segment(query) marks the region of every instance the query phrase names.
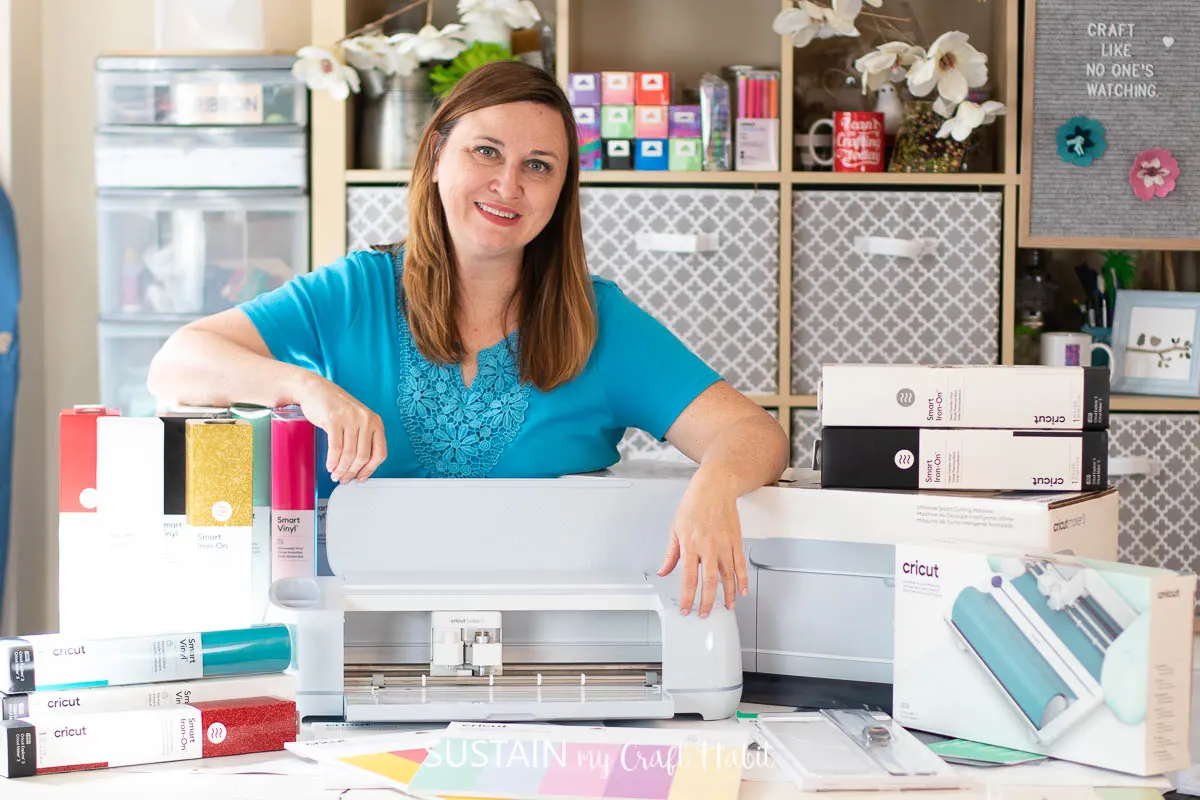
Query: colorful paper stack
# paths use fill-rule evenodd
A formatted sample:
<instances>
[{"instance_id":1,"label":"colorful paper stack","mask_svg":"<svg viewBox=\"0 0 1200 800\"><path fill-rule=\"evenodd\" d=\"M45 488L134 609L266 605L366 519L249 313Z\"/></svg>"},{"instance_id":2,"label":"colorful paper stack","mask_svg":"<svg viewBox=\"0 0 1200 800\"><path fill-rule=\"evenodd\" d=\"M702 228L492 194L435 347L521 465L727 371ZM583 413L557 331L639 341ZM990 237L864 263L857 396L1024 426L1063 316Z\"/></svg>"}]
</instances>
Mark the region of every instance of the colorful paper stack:
<instances>
[{"instance_id":1,"label":"colorful paper stack","mask_svg":"<svg viewBox=\"0 0 1200 800\"><path fill-rule=\"evenodd\" d=\"M672 79L668 72L634 72L606 71L573 73L569 77L567 93L575 113L582 169L699 171L703 168L700 107L696 105L671 105Z\"/></svg>"},{"instance_id":2,"label":"colorful paper stack","mask_svg":"<svg viewBox=\"0 0 1200 800\"><path fill-rule=\"evenodd\" d=\"M288 629L280 624L242 629L118 638L86 638L46 634L0 640L0 776L15 778L53 773L281 750L299 733L293 678L284 672L292 662L292 644Z\"/></svg>"}]
</instances>

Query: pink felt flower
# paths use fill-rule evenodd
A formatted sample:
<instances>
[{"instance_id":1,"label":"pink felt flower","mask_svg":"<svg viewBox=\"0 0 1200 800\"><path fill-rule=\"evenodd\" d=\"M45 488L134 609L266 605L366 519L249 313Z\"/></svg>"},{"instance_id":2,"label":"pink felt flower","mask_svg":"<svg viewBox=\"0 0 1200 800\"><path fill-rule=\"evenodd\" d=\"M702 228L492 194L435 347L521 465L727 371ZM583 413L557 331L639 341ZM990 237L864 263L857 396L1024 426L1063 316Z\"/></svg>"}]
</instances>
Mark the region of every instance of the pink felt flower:
<instances>
[{"instance_id":1,"label":"pink felt flower","mask_svg":"<svg viewBox=\"0 0 1200 800\"><path fill-rule=\"evenodd\" d=\"M1164 197L1174 189L1179 170L1177 162L1168 150L1161 148L1152 148L1142 152L1136 157L1129 174L1129 180L1135 194L1144 201L1148 201L1155 197Z\"/></svg>"}]
</instances>

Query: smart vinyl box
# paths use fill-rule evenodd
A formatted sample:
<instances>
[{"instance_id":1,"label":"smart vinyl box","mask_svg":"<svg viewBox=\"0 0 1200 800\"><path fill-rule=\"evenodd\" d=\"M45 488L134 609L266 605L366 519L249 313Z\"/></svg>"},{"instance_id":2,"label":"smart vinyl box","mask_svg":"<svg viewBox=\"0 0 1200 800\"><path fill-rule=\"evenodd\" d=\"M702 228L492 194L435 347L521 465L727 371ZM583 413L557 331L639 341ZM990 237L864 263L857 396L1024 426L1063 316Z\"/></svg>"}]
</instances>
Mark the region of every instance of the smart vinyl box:
<instances>
[{"instance_id":1,"label":"smart vinyl box","mask_svg":"<svg viewBox=\"0 0 1200 800\"><path fill-rule=\"evenodd\" d=\"M1060 491L1099 490L1108 486L1108 431L884 428L866 427L822 427L820 435L820 466L822 486L831 488Z\"/></svg>"},{"instance_id":2,"label":"smart vinyl box","mask_svg":"<svg viewBox=\"0 0 1200 800\"><path fill-rule=\"evenodd\" d=\"M973 365L951 366L907 364L825 364L822 369L817 398L822 424L830 426L880 426L961 428L1058 429L1107 429L1109 422L1109 370L1105 367L1055 367L1028 365Z\"/></svg>"},{"instance_id":3,"label":"smart vinyl box","mask_svg":"<svg viewBox=\"0 0 1200 800\"><path fill-rule=\"evenodd\" d=\"M1140 775L1153 775L1188 767L1194 608L1197 577L1161 569L1030 551L942 543L900 544L896 548L893 718L906 727Z\"/></svg>"}]
</instances>

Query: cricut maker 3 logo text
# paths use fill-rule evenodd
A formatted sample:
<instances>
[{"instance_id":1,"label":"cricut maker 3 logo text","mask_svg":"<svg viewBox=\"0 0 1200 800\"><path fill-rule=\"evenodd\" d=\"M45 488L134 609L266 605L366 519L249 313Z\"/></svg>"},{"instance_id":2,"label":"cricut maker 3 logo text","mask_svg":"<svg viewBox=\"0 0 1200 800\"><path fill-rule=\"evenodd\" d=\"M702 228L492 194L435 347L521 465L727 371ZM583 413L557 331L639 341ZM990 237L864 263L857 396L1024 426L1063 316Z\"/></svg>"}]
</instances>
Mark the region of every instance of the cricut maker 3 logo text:
<instances>
[{"instance_id":1,"label":"cricut maker 3 logo text","mask_svg":"<svg viewBox=\"0 0 1200 800\"><path fill-rule=\"evenodd\" d=\"M939 565L935 564L930 565L921 563L918 561L905 562L902 566L902 572L907 575L914 575L924 577L928 577L939 578Z\"/></svg>"}]
</instances>

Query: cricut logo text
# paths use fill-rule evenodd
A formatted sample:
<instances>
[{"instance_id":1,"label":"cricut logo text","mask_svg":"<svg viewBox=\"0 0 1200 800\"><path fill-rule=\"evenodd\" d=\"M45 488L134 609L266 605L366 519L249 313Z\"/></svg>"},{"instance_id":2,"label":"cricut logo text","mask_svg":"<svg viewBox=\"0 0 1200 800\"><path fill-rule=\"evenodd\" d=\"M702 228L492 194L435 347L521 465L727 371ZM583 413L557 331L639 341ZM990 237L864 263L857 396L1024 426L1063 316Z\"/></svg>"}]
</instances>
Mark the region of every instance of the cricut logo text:
<instances>
[{"instance_id":1,"label":"cricut logo text","mask_svg":"<svg viewBox=\"0 0 1200 800\"><path fill-rule=\"evenodd\" d=\"M1034 477L1032 480L1032 486L1060 486L1064 484L1064 479L1060 477Z\"/></svg>"},{"instance_id":2,"label":"cricut logo text","mask_svg":"<svg viewBox=\"0 0 1200 800\"><path fill-rule=\"evenodd\" d=\"M68 698L51 700L47 702L47 708L55 708L78 707L80 703L80 699L77 696L72 698Z\"/></svg>"},{"instance_id":3,"label":"cricut logo text","mask_svg":"<svg viewBox=\"0 0 1200 800\"><path fill-rule=\"evenodd\" d=\"M56 656L85 655L85 646L78 646L76 647L56 648L52 650L52 655Z\"/></svg>"},{"instance_id":4,"label":"cricut logo text","mask_svg":"<svg viewBox=\"0 0 1200 800\"><path fill-rule=\"evenodd\" d=\"M1178 589L1174 590L1164 590L1157 593L1157 599L1177 598L1181 595Z\"/></svg>"},{"instance_id":5,"label":"cricut logo text","mask_svg":"<svg viewBox=\"0 0 1200 800\"><path fill-rule=\"evenodd\" d=\"M1080 526L1086 523L1086 514L1080 514L1080 515L1056 521L1053 524L1053 530L1057 532L1071 528Z\"/></svg>"},{"instance_id":6,"label":"cricut logo text","mask_svg":"<svg viewBox=\"0 0 1200 800\"><path fill-rule=\"evenodd\" d=\"M902 572L907 575L918 575L916 576L939 578L939 565L935 564L931 565L923 564L918 561L907 562L902 565Z\"/></svg>"},{"instance_id":7,"label":"cricut logo text","mask_svg":"<svg viewBox=\"0 0 1200 800\"><path fill-rule=\"evenodd\" d=\"M55 730L54 734L54 738L74 737L86 735L86 726L76 728L71 727Z\"/></svg>"},{"instance_id":8,"label":"cricut logo text","mask_svg":"<svg viewBox=\"0 0 1200 800\"><path fill-rule=\"evenodd\" d=\"M1066 422L1065 416L1059 415L1034 415L1033 420L1035 424L1062 424Z\"/></svg>"}]
</instances>

